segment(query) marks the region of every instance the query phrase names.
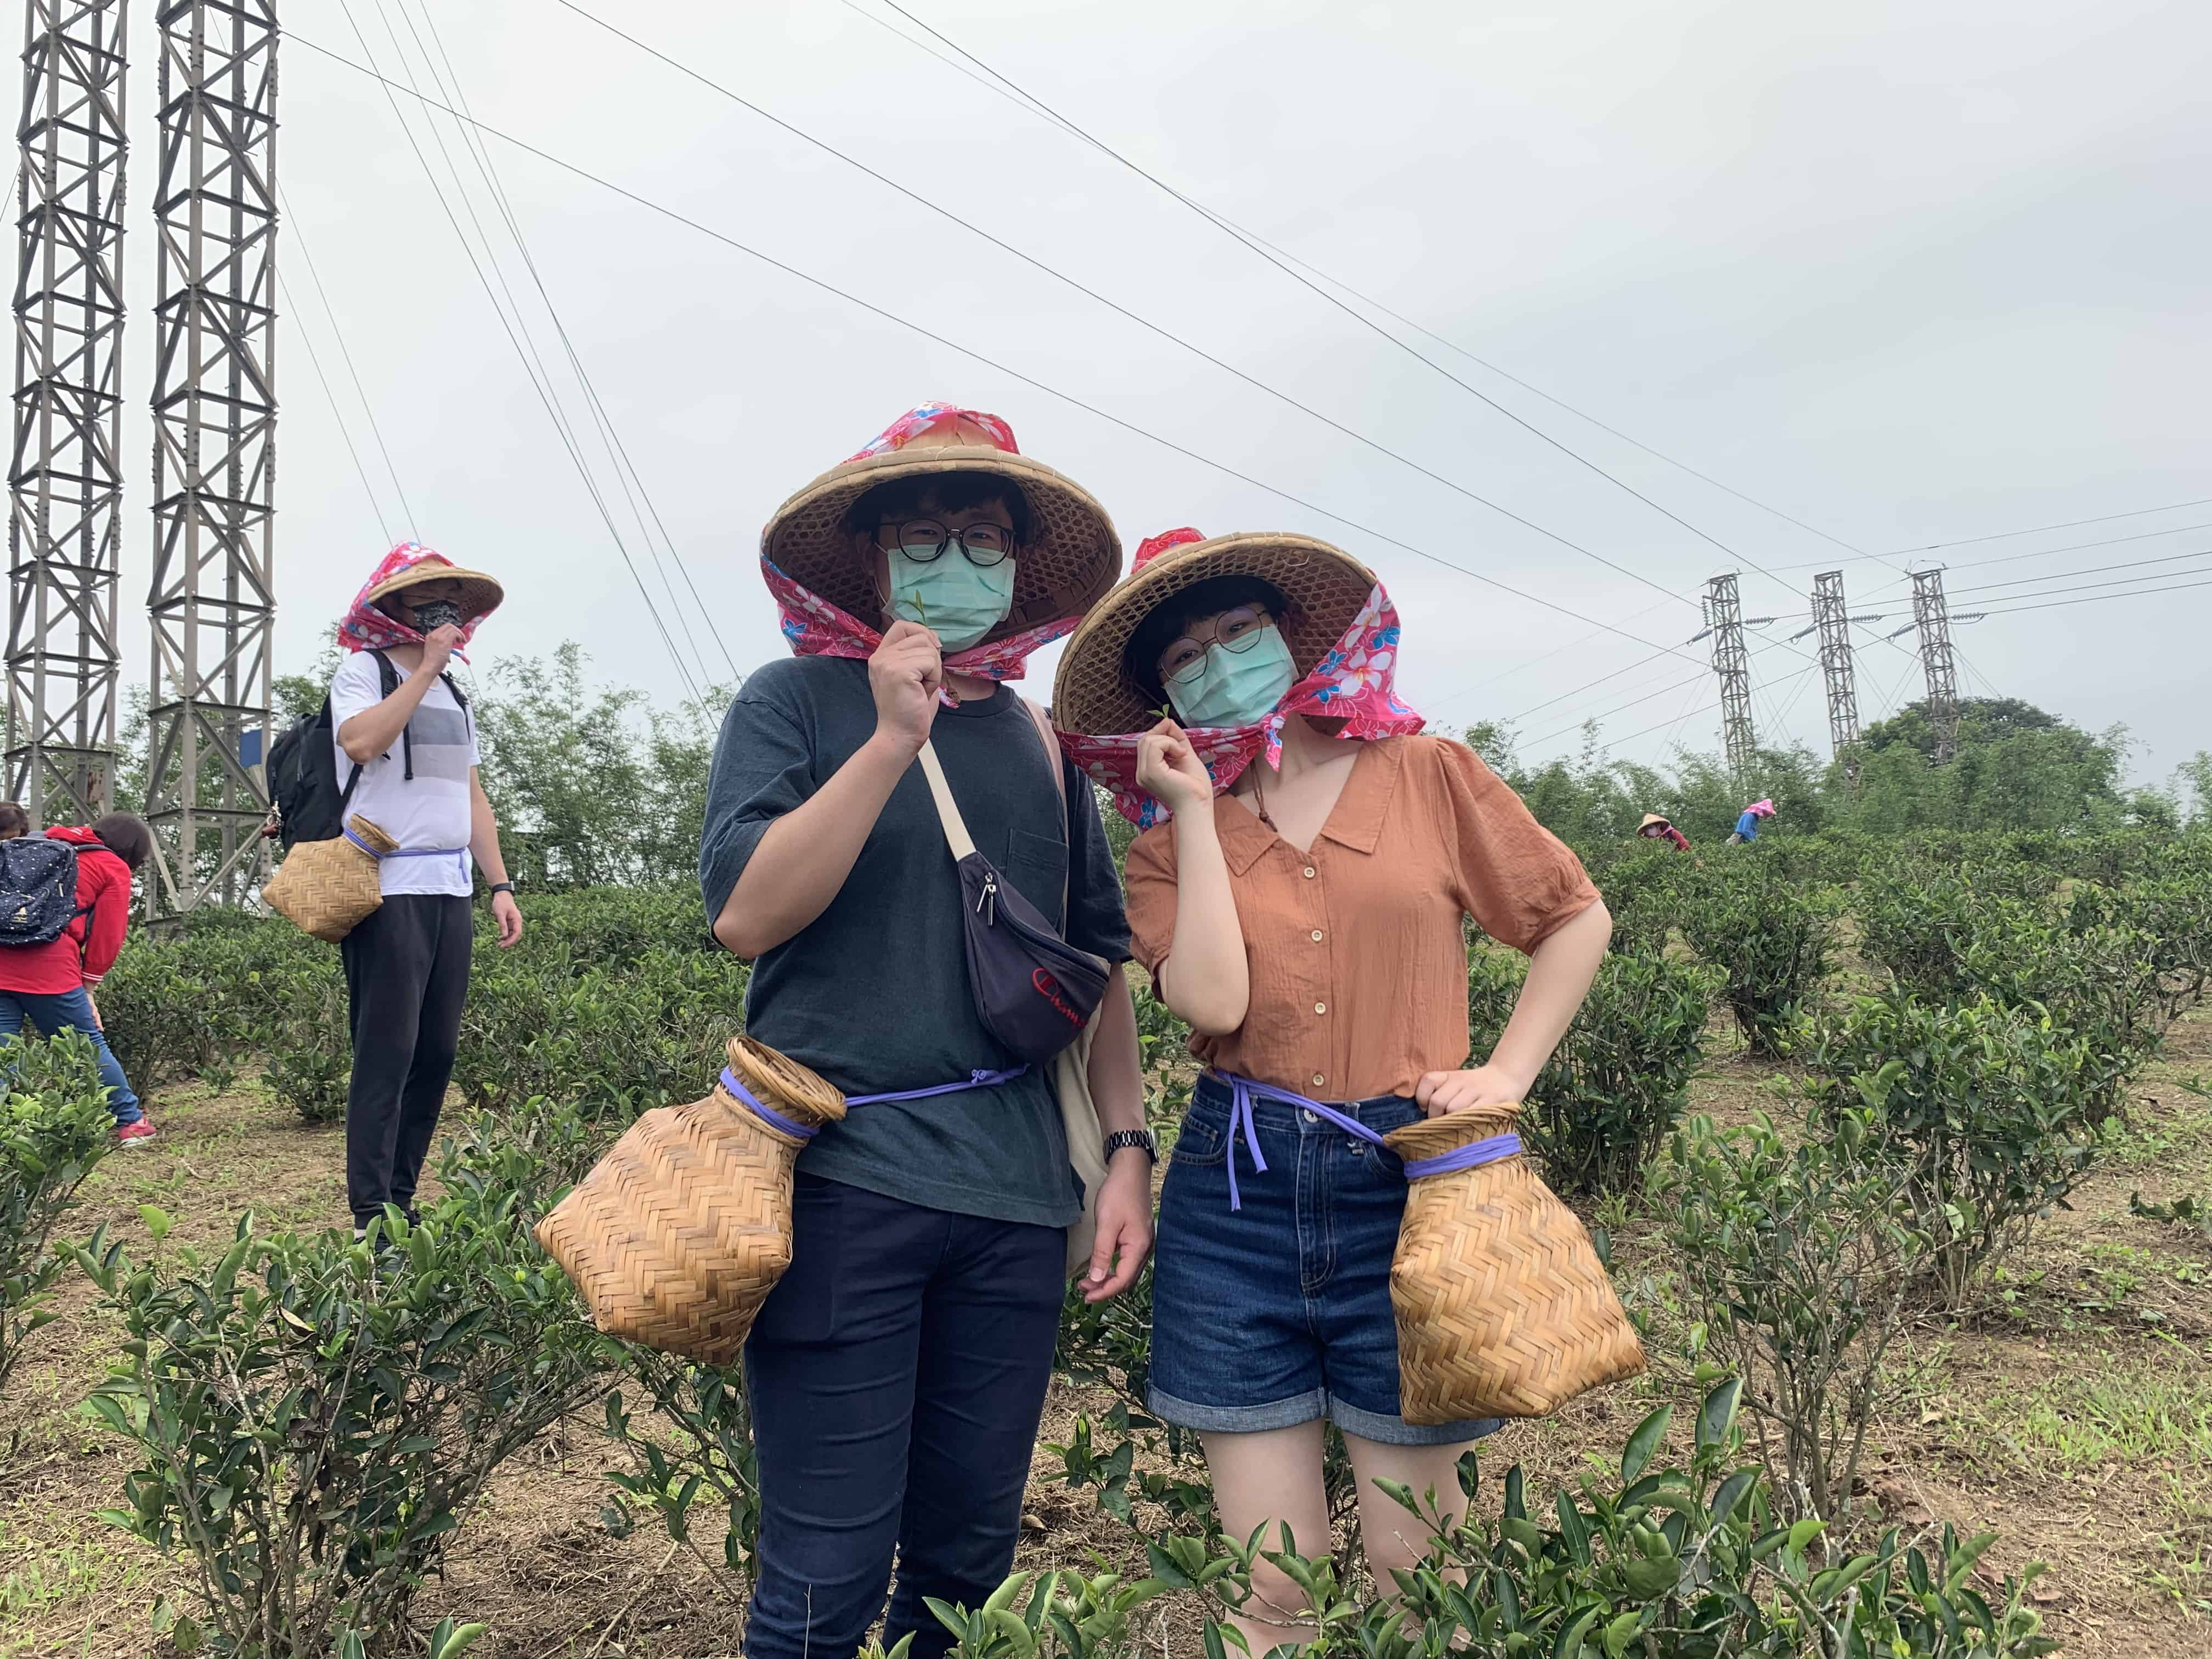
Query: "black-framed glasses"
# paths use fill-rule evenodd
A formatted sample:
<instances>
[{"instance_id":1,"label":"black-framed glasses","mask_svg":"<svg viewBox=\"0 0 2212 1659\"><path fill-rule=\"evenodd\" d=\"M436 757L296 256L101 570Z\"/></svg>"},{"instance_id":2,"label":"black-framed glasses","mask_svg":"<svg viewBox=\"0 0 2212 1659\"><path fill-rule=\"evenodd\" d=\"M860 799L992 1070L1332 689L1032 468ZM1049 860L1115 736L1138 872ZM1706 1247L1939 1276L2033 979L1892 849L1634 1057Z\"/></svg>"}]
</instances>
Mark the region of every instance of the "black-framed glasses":
<instances>
[{"instance_id":1,"label":"black-framed glasses","mask_svg":"<svg viewBox=\"0 0 2212 1659\"><path fill-rule=\"evenodd\" d=\"M882 526L895 538L891 543L915 562L931 562L942 555L948 545L957 544L965 557L973 564L983 568L994 566L1016 553L1015 534L1010 527L986 520L955 531L937 521L923 519Z\"/></svg>"},{"instance_id":2,"label":"black-framed glasses","mask_svg":"<svg viewBox=\"0 0 2212 1659\"><path fill-rule=\"evenodd\" d=\"M1245 605L1225 611L1215 619L1212 635L1206 639L1189 635L1177 639L1164 651L1158 663L1164 682L1173 684L1188 684L1201 673L1207 648L1216 646L1227 652L1238 653L1251 649L1272 619L1266 608Z\"/></svg>"}]
</instances>

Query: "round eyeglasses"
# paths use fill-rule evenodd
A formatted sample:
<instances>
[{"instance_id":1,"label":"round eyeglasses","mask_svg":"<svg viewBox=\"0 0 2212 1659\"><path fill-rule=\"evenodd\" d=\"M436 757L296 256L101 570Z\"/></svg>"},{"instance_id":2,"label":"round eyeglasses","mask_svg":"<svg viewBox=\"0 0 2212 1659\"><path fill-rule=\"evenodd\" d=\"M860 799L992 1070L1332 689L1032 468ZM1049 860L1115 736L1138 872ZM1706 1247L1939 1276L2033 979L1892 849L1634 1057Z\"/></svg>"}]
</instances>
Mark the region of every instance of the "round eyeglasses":
<instances>
[{"instance_id":1,"label":"round eyeglasses","mask_svg":"<svg viewBox=\"0 0 2212 1659\"><path fill-rule=\"evenodd\" d=\"M1164 682L1173 684L1188 684L1202 672L1206 650L1213 646L1235 653L1251 649L1272 619L1264 607L1245 606L1227 611L1216 617L1211 638L1186 635L1172 642L1161 655L1158 665Z\"/></svg>"},{"instance_id":2,"label":"round eyeglasses","mask_svg":"<svg viewBox=\"0 0 2212 1659\"><path fill-rule=\"evenodd\" d=\"M993 567L1012 556L1017 550L1012 529L988 520L955 531L933 520L916 520L883 526L894 538L890 544L902 550L908 559L925 564L939 557L949 545L957 544L970 563L981 568Z\"/></svg>"}]
</instances>

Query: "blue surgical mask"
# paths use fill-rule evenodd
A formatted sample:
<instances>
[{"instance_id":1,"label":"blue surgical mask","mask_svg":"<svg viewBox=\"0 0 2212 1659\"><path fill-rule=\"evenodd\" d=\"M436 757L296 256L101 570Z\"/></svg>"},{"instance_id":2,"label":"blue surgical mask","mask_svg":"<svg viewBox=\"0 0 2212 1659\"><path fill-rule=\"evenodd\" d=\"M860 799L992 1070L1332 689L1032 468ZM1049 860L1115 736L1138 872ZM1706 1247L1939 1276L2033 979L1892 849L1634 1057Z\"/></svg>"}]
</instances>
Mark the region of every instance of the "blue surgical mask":
<instances>
[{"instance_id":1,"label":"blue surgical mask","mask_svg":"<svg viewBox=\"0 0 2212 1659\"><path fill-rule=\"evenodd\" d=\"M1011 611L1018 560L1011 556L988 567L976 567L954 545L925 562L909 558L902 548L886 553L890 586L890 614L921 623L936 632L945 651L958 651L980 641Z\"/></svg>"},{"instance_id":2,"label":"blue surgical mask","mask_svg":"<svg viewBox=\"0 0 2212 1659\"><path fill-rule=\"evenodd\" d=\"M1171 684L1166 688L1170 700L1185 726L1225 729L1258 723L1272 712L1297 678L1290 651L1279 629L1272 623L1259 629L1248 648L1234 653L1212 645L1207 647L1199 675L1186 684Z\"/></svg>"}]
</instances>

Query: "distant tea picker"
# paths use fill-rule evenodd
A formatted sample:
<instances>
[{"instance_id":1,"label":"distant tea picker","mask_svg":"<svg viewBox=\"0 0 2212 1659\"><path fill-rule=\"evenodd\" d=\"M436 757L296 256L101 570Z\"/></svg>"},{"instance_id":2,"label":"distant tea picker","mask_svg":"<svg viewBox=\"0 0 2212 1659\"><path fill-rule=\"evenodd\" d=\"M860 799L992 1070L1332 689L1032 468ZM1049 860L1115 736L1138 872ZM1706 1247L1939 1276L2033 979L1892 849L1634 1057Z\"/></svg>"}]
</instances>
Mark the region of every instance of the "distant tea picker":
<instances>
[{"instance_id":1,"label":"distant tea picker","mask_svg":"<svg viewBox=\"0 0 2212 1659\"><path fill-rule=\"evenodd\" d=\"M1761 819L1774 816L1777 809L1771 799L1763 799L1748 805L1741 815L1727 844L1731 846L1750 844L1759 837Z\"/></svg>"},{"instance_id":2,"label":"distant tea picker","mask_svg":"<svg viewBox=\"0 0 2212 1659\"><path fill-rule=\"evenodd\" d=\"M1665 816L1656 813L1646 813L1637 832L1641 838L1669 842L1677 851L1686 852L1691 848L1686 838Z\"/></svg>"}]
</instances>

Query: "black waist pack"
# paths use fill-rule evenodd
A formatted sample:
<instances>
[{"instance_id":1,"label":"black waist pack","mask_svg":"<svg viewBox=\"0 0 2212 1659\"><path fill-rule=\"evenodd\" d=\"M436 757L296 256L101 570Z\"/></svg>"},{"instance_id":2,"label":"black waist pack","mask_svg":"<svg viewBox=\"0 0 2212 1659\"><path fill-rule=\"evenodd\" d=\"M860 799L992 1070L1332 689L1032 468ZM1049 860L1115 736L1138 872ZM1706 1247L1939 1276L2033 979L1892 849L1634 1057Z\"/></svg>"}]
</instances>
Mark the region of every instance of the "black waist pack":
<instances>
[{"instance_id":1,"label":"black waist pack","mask_svg":"<svg viewBox=\"0 0 2212 1659\"><path fill-rule=\"evenodd\" d=\"M1068 945L1042 916L975 848L933 748L926 742L917 756L933 795L961 884L966 957L979 1017L995 1039L1021 1060L1035 1065L1049 1060L1079 1036L1103 995L1109 971L1100 960Z\"/></svg>"}]
</instances>

